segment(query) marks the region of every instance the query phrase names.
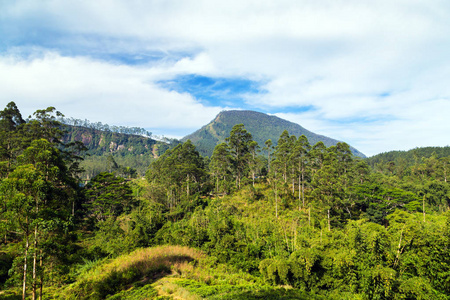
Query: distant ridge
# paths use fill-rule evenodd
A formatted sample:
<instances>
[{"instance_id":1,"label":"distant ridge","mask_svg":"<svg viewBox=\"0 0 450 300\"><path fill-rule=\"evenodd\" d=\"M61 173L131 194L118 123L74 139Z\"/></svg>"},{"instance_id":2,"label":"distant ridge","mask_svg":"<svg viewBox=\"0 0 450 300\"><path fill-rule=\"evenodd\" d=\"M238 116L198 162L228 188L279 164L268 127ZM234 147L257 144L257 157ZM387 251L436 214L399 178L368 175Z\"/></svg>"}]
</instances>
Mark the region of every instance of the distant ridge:
<instances>
[{"instance_id":1,"label":"distant ridge","mask_svg":"<svg viewBox=\"0 0 450 300\"><path fill-rule=\"evenodd\" d=\"M210 123L209 123L193 133L182 138L182 142L190 139L197 149L202 155L211 156L214 148L217 144L223 142L228 137L231 130L234 125L243 123L245 127L252 135L254 140L262 147L264 147L264 142L270 138L275 146L281 134L285 129L292 135L298 136L305 135L312 146L321 140L327 147L337 144L340 141L321 135L316 134L295 123L277 117L254 111L242 110L221 111ZM364 158L365 155L353 147L350 147L354 155Z\"/></svg>"},{"instance_id":2,"label":"distant ridge","mask_svg":"<svg viewBox=\"0 0 450 300\"><path fill-rule=\"evenodd\" d=\"M439 147L437 146L431 146L427 147L418 147L407 151L399 150L390 151L378 154L370 157L365 160L373 167L378 164L384 164L392 162L397 165L411 166L415 164L423 158L429 158L433 156L437 159L450 156L450 146Z\"/></svg>"},{"instance_id":3,"label":"distant ridge","mask_svg":"<svg viewBox=\"0 0 450 300\"><path fill-rule=\"evenodd\" d=\"M161 143L153 139L139 135L120 133L79 126L66 125L66 133L63 138L64 143L78 141L82 142L87 149L87 153L90 155L102 155L106 153L114 153L138 155L149 155L154 156L157 151L155 148ZM164 152L166 148L161 151Z\"/></svg>"}]
</instances>

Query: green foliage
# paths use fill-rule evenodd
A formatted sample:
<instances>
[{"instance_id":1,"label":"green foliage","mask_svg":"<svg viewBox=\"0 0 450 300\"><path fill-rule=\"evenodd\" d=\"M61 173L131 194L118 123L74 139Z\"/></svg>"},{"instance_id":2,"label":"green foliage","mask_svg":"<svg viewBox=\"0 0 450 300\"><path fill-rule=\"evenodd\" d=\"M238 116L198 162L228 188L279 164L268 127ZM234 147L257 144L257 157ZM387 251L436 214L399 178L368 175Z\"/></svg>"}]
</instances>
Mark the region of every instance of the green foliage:
<instances>
[{"instance_id":1,"label":"green foliage","mask_svg":"<svg viewBox=\"0 0 450 300\"><path fill-rule=\"evenodd\" d=\"M207 187L205 179L206 177L206 167L203 159L196 150L194 145L189 141L175 147L174 149L168 151L159 159L150 165L148 172L147 170L146 178L150 184L162 193L154 200L164 204L166 208L172 216L171 219L177 219L184 216L186 212L185 208L192 203L192 198L196 198L200 194L204 194ZM191 206L190 210L195 208Z\"/></svg>"},{"instance_id":2,"label":"green foliage","mask_svg":"<svg viewBox=\"0 0 450 300\"><path fill-rule=\"evenodd\" d=\"M87 202L85 205L87 209L87 214L99 221L103 221L110 216L116 217L123 213L128 213L135 204L132 195L132 191L128 184L123 178L115 176L114 174L105 172L99 174L93 178L86 187L86 196Z\"/></svg>"},{"instance_id":3,"label":"green foliage","mask_svg":"<svg viewBox=\"0 0 450 300\"><path fill-rule=\"evenodd\" d=\"M38 287L42 286L49 278L48 274L60 276L66 272L64 263L70 261L69 254L65 251L74 249L70 232L73 228L74 210L79 201L80 190L77 178L79 158L72 147L61 142L62 134L61 125L56 119L62 115L52 107L37 111L33 114L34 118L24 122L14 103L10 103L0 115L1 121L0 135L6 137L6 144L2 144L2 164L4 173L1 174L0 191L1 208L0 213L4 238L4 244L14 245L20 250L14 253L14 259L8 274L8 284L18 285L21 278L24 298L30 285L35 295Z\"/></svg>"}]
</instances>

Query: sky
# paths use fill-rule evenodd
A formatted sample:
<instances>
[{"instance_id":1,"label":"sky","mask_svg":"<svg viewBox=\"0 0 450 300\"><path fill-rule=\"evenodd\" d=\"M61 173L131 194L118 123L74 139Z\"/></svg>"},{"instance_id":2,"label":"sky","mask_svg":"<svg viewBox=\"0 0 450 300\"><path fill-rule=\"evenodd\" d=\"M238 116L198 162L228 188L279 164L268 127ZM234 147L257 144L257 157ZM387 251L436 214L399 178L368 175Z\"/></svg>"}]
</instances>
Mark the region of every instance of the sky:
<instances>
[{"instance_id":1,"label":"sky","mask_svg":"<svg viewBox=\"0 0 450 300\"><path fill-rule=\"evenodd\" d=\"M393 150L405 150L426 146L449 146L450 138L450 0L382 0L372 1L350 0L229 0L225 1L207 0L41 0L0 1L0 110L13 100L25 118L36 110L53 106L65 116L116 125L144 128L158 135L181 138L211 121L220 111L234 109L254 110L274 115L299 124L310 131L347 142L368 156Z\"/></svg>"}]
</instances>

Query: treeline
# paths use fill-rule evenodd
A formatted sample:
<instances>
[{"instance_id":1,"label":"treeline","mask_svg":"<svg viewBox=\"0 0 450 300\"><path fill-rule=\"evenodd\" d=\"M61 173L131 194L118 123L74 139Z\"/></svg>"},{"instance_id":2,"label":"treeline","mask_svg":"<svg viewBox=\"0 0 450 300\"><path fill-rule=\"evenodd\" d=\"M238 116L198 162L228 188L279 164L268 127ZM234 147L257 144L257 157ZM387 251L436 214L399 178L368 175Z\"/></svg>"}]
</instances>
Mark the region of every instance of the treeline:
<instances>
[{"instance_id":1,"label":"treeline","mask_svg":"<svg viewBox=\"0 0 450 300\"><path fill-rule=\"evenodd\" d=\"M147 176L149 182L164 190L168 202L179 201L193 192L210 191L217 195L233 194L249 183L255 188L255 182L267 184L274 193L275 205L275 215L281 202L291 199L299 210L318 205L324 208L329 229L334 225L341 228L349 218L356 220L363 217L380 224L387 224L386 216L398 209L414 212L423 212L426 205L427 210L446 211L449 201L449 193L447 178L450 168L447 157L440 160L423 159L408 169L407 176L391 173L372 172L365 161L353 156L347 144L339 142L336 146L326 147L321 141L311 146L305 136L295 137L284 131L278 140L277 147L273 149L271 140L267 140L263 149L265 157L260 154L257 143L253 141L250 133L241 124L233 127L225 143L217 145L210 160L200 159L193 145L189 141L164 154L160 159L151 164Z\"/></svg>"},{"instance_id":2,"label":"treeline","mask_svg":"<svg viewBox=\"0 0 450 300\"><path fill-rule=\"evenodd\" d=\"M61 125L55 118L59 115L53 108L36 112L35 119L24 122L15 104L11 103L0 113L1 139L0 231L2 238L0 245L0 284L17 296L19 287L24 295L31 289L34 300L41 290L50 298L57 298L70 282L81 288L86 287L80 274L95 267L108 257L116 257L139 248L160 245L180 245L196 248L209 255L209 266L214 277L214 268L224 264L248 273L271 286L287 286L300 293L333 299L450 299L449 273L450 217L448 210L450 199L447 158L421 158L401 172L370 167L365 160L353 156L347 144L341 143L327 148L322 142L311 145L305 136L295 136L284 130L275 147L269 138L261 150L243 124L234 125L224 143L216 146L211 158L201 156L190 141L176 145L151 162L144 179L124 180L134 176L124 173L128 165L117 162L115 156L108 156L104 163L107 170L96 175L84 186L80 185L79 164L82 154L79 144L61 143ZM144 274L132 270L123 275L110 274L108 286L99 285L95 293L79 292L83 299L102 299L112 296L133 280L150 284Z\"/></svg>"},{"instance_id":3,"label":"treeline","mask_svg":"<svg viewBox=\"0 0 450 300\"><path fill-rule=\"evenodd\" d=\"M78 127L83 127L102 131L118 133L124 134L139 135L151 138L152 133L144 129L145 128L133 127L119 126L104 124L101 122L91 122L87 119L83 120L74 118L72 117L68 118L62 117L58 117L58 121L64 124L73 126Z\"/></svg>"},{"instance_id":4,"label":"treeline","mask_svg":"<svg viewBox=\"0 0 450 300\"><path fill-rule=\"evenodd\" d=\"M34 300L41 293L50 276L45 272L51 270L50 274L60 274L66 272L67 257L74 251L73 237L74 223L81 204L82 194L77 177L80 171L79 164L84 146L77 143L61 144L63 133L57 118L63 116L52 107L35 112L32 119L24 121L15 103L11 102L0 113L0 231L2 238L2 272L7 271L8 276L3 275L3 283L20 284L22 288L23 300L30 289Z\"/></svg>"},{"instance_id":5,"label":"treeline","mask_svg":"<svg viewBox=\"0 0 450 300\"><path fill-rule=\"evenodd\" d=\"M31 119L24 121L15 103L11 101L0 114L0 285L4 288L12 287L15 295L19 296L18 287L23 300L31 294L32 299L42 299L47 290L70 282L75 275L71 273L72 268L86 260L106 257L109 252L103 247L97 247L96 242L103 244L102 236L93 233L115 221L119 216L131 213L132 208L137 207L137 201L130 186L125 179L114 174L119 173L129 178L134 177L136 171L128 167L121 168L111 156L107 166L114 173L100 172L86 185L82 185L80 164L87 150L81 142L64 142L65 128L58 120L63 115L52 107L36 111ZM131 249L140 245L130 241L126 249ZM86 242L93 237L97 238L93 244ZM88 243L89 247L81 247L80 243ZM0 298L7 297L0 291ZM11 299L18 299L12 295Z\"/></svg>"}]
</instances>

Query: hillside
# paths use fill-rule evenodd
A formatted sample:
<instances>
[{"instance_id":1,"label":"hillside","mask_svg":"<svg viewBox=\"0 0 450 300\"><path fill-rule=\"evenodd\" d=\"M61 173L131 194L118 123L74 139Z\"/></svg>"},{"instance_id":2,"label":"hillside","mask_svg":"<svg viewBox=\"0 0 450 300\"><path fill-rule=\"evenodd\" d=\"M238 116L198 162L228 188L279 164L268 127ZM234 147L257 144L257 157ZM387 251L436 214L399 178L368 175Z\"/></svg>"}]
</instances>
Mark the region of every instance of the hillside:
<instances>
[{"instance_id":1,"label":"hillside","mask_svg":"<svg viewBox=\"0 0 450 300\"><path fill-rule=\"evenodd\" d=\"M147 137L136 135L126 134L100 130L79 126L72 126L66 125L67 131L64 137L64 143L68 142L81 141L88 150L88 154L93 155L101 155L105 153L122 153L138 155L145 154L153 154L157 149L159 143L157 141Z\"/></svg>"},{"instance_id":2,"label":"hillside","mask_svg":"<svg viewBox=\"0 0 450 300\"><path fill-rule=\"evenodd\" d=\"M297 136L305 135L308 139L311 145L321 141L328 147L339 142L339 141L325 136L316 134L295 123L273 116L258 112L252 111L238 111L224 111L218 114L215 119L200 129L182 139L182 141L191 140L201 154L207 156L211 156L215 146L219 143L223 142L228 135L234 125L243 123L245 127L252 135L254 140L263 148L264 142L270 138L275 146L281 134L284 130L288 130L289 134ZM360 157L365 157L365 155L356 149L351 147L353 154Z\"/></svg>"},{"instance_id":3,"label":"hillside","mask_svg":"<svg viewBox=\"0 0 450 300\"><path fill-rule=\"evenodd\" d=\"M139 175L143 175L153 159L158 157L171 146L167 143L155 140L145 136L115 132L106 130L102 130L80 126L66 125L66 133L63 138L64 143L79 141L87 148L86 155L81 165L85 171L81 177L88 179L101 172L107 171L111 171L111 164L115 164L119 167L128 167L134 169Z\"/></svg>"}]
</instances>

